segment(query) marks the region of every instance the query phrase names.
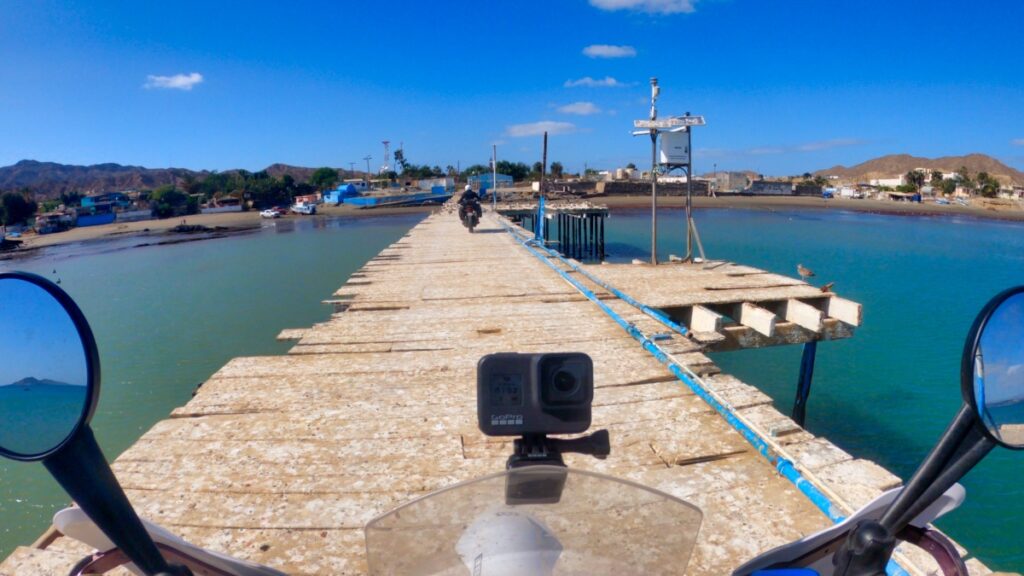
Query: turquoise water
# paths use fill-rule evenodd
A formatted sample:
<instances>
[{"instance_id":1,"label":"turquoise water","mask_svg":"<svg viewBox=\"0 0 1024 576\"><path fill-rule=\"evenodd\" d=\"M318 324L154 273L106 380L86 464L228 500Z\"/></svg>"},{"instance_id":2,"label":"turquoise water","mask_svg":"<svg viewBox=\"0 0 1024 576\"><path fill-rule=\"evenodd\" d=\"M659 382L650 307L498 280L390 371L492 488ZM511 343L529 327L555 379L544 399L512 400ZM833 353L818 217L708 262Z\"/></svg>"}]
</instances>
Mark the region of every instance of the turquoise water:
<instances>
[{"instance_id":1,"label":"turquoise water","mask_svg":"<svg viewBox=\"0 0 1024 576\"><path fill-rule=\"evenodd\" d=\"M154 239L139 238L76 245L48 250L37 258L21 261L0 261L0 271L20 269L58 280L83 310L97 338L103 371L101 399L92 426L108 458L114 458L157 421L188 400L196 387L234 356L283 354L292 344L274 341L283 328L306 327L329 318L330 308L320 303L370 258L396 240L424 216L416 215L382 218L281 220L251 234L172 245L128 248ZM29 545L48 526L54 512L64 506L68 499L39 463L15 463L0 458L0 559L17 545Z\"/></svg>"},{"instance_id":2,"label":"turquoise water","mask_svg":"<svg viewBox=\"0 0 1024 576\"><path fill-rule=\"evenodd\" d=\"M963 218L900 217L837 211L698 210L698 228L709 258L724 258L795 277L798 262L815 271L817 284L835 281L835 292L863 304L864 323L852 339L819 344L812 392L808 407L807 427L855 455L874 460L906 480L955 414L960 402L959 363L966 333L979 309L1000 290L1024 283L1024 225ZM1018 475L1024 467L1024 453L998 448L962 481L968 492L966 504L938 524L992 567L1024 572L1024 486ZM724 370L766 391L785 414L791 412L801 350L796 346L718 354L714 358ZM649 212L615 212L605 229L611 259L649 258ZM679 210L659 212L659 254L685 253L684 216Z\"/></svg>"}]
</instances>

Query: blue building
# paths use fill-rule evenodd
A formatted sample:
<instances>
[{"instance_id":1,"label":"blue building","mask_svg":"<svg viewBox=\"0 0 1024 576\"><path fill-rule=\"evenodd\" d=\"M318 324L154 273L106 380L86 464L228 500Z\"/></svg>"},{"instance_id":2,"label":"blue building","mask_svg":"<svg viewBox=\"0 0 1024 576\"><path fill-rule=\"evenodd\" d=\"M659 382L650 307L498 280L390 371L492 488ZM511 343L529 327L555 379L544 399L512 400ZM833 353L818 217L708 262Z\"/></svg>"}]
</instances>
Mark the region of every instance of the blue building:
<instances>
[{"instance_id":1,"label":"blue building","mask_svg":"<svg viewBox=\"0 0 1024 576\"><path fill-rule=\"evenodd\" d=\"M468 183L482 195L488 190L494 188L493 182L492 173L488 173L468 177ZM503 174L497 174L497 187L511 187L513 184L513 177Z\"/></svg>"},{"instance_id":2,"label":"blue building","mask_svg":"<svg viewBox=\"0 0 1024 576\"><path fill-rule=\"evenodd\" d=\"M359 196L359 193L355 185L348 183L340 185L335 189L323 193L323 202L326 204L341 204L345 198L350 198Z\"/></svg>"},{"instance_id":3,"label":"blue building","mask_svg":"<svg viewBox=\"0 0 1024 576\"><path fill-rule=\"evenodd\" d=\"M108 193L83 197L80 204L84 208L90 208L105 205L111 205L120 208L126 208L131 205L131 201L125 193L121 192Z\"/></svg>"}]
</instances>

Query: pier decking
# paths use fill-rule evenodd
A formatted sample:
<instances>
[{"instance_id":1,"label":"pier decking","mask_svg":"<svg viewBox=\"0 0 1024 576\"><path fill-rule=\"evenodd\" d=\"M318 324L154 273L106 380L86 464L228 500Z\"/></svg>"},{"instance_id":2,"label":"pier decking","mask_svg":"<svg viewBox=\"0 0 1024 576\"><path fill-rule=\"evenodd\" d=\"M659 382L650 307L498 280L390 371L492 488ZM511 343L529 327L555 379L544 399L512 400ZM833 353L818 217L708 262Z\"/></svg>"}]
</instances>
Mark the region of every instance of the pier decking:
<instances>
[{"instance_id":1,"label":"pier decking","mask_svg":"<svg viewBox=\"0 0 1024 576\"><path fill-rule=\"evenodd\" d=\"M331 301L337 311L327 322L283 335L299 340L286 356L235 358L205 382L193 400L157 424L116 460L114 468L140 514L201 545L266 564L292 574L361 574L367 571L362 527L370 518L412 498L447 485L503 469L511 443L481 435L475 423L475 371L478 358L492 352L580 351L593 357L595 369L594 429L607 428L611 432L612 455L604 461L567 454L568 465L634 480L688 500L704 510L704 522L687 575L721 575L760 552L831 524L829 519L756 448L670 370L672 365L695 372L710 396L763 439L773 456L788 461L831 500L836 515L854 509L900 481L879 466L852 456L796 426L759 390L723 373L702 353L712 346L728 346L730 328L751 338L733 337L736 347L768 343L780 333L798 334L786 342L847 336L859 320L846 304L803 283L729 264L717 264L720 280L735 286L704 289L730 297L687 299L692 277L710 278L715 268L592 265L585 269L648 304L701 324L703 339L663 334L666 327L559 261L546 262L529 251L490 214L471 236L450 213L430 216L352 276ZM64 575L86 549L60 536L46 539L45 549L22 547L0 565L0 574ZM670 359L660 361L552 267L586 285L603 304L657 344ZM681 276L654 282L649 274ZM974 574L988 571L972 560Z\"/></svg>"}]
</instances>

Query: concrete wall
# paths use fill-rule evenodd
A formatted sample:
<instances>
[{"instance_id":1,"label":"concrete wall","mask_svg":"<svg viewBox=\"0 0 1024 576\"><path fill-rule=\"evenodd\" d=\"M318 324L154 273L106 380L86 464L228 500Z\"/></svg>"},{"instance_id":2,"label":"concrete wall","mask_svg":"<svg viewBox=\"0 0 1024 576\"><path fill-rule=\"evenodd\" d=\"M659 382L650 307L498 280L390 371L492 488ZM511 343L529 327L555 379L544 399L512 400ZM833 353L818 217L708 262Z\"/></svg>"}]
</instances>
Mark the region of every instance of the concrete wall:
<instances>
[{"instance_id":1,"label":"concrete wall","mask_svg":"<svg viewBox=\"0 0 1024 576\"><path fill-rule=\"evenodd\" d=\"M621 182L613 181L611 182L596 182L595 193L599 195L619 195L632 196L651 195L651 182ZM687 183L658 183L658 196L685 196L687 189ZM693 195L698 196L708 195L708 182L695 180L692 185Z\"/></svg>"},{"instance_id":2,"label":"concrete wall","mask_svg":"<svg viewBox=\"0 0 1024 576\"><path fill-rule=\"evenodd\" d=\"M225 213L232 212L241 212L242 210L241 205L236 205L232 206L225 206L209 208L205 208L201 209L201 213L204 214Z\"/></svg>"}]
</instances>

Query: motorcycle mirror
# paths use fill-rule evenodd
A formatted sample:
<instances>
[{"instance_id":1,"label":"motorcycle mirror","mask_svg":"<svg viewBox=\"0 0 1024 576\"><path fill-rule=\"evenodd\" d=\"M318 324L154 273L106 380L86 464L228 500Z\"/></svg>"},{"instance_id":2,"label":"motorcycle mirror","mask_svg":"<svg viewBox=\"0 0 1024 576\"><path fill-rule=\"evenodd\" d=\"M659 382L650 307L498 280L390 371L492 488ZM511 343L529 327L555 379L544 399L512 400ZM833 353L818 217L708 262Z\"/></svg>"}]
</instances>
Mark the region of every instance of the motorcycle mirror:
<instances>
[{"instance_id":1,"label":"motorcycle mirror","mask_svg":"<svg viewBox=\"0 0 1024 576\"><path fill-rule=\"evenodd\" d=\"M0 454L16 460L29 461L43 459L57 451L76 435L90 421L99 394L99 366L96 345L84 316L67 294L50 282L38 276L20 273L0 273L0 350L4 359L0 366Z\"/></svg>"},{"instance_id":2,"label":"motorcycle mirror","mask_svg":"<svg viewBox=\"0 0 1024 576\"><path fill-rule=\"evenodd\" d=\"M67 293L44 277L21 272L0 273L0 378L0 455L23 461L40 460L62 487L98 527L146 574L187 573L179 567L169 567L132 508L97 443L89 424L97 403L100 384L100 368L98 350L91 330L82 312Z\"/></svg>"},{"instance_id":3,"label":"motorcycle mirror","mask_svg":"<svg viewBox=\"0 0 1024 576\"><path fill-rule=\"evenodd\" d=\"M1024 449L1024 285L1006 291L993 298L979 314L965 346L961 372L963 398L977 416L988 436L997 443L1012 449Z\"/></svg>"},{"instance_id":4,"label":"motorcycle mirror","mask_svg":"<svg viewBox=\"0 0 1024 576\"><path fill-rule=\"evenodd\" d=\"M866 522L853 530L835 557L837 576L882 573L895 544L893 537L985 457L997 444L1016 449L1024 449L1024 285L997 294L982 308L967 335L961 361L961 390L964 402L956 416L932 450L877 522Z\"/></svg>"}]
</instances>

